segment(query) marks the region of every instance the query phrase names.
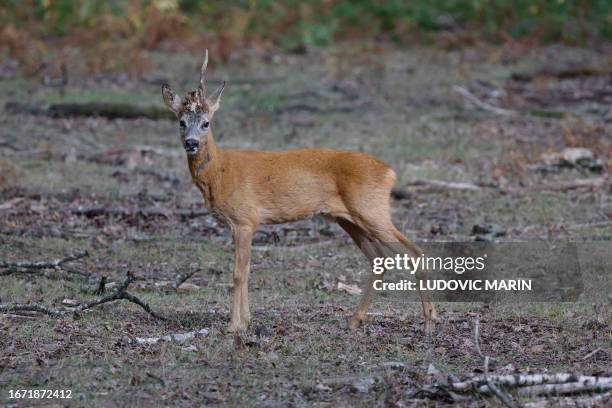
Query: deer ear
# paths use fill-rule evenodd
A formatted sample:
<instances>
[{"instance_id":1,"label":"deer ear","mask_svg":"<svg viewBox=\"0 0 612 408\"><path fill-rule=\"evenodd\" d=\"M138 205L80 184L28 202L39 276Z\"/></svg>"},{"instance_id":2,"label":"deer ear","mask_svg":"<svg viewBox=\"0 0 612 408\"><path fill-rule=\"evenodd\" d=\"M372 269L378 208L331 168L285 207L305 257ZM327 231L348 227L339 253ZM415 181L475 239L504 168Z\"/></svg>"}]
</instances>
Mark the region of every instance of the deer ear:
<instances>
[{"instance_id":1,"label":"deer ear","mask_svg":"<svg viewBox=\"0 0 612 408\"><path fill-rule=\"evenodd\" d=\"M210 98L207 98L207 103L211 111L214 112L219 108L221 96L225 87L227 81L223 81L222 85L216 90Z\"/></svg>"},{"instance_id":2,"label":"deer ear","mask_svg":"<svg viewBox=\"0 0 612 408\"><path fill-rule=\"evenodd\" d=\"M167 106L170 110L176 114L178 113L181 106L181 99L172 89L169 85L165 84L162 87L162 93L164 101Z\"/></svg>"}]
</instances>

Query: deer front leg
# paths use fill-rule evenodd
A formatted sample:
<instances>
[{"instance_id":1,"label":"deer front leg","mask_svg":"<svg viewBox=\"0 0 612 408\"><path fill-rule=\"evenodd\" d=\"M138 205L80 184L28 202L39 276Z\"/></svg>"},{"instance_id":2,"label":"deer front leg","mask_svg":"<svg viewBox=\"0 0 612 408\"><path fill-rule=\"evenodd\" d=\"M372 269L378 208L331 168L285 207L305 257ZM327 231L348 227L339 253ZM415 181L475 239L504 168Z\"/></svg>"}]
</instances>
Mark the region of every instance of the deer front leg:
<instances>
[{"instance_id":1,"label":"deer front leg","mask_svg":"<svg viewBox=\"0 0 612 408\"><path fill-rule=\"evenodd\" d=\"M233 236L235 247L235 261L233 275L233 282L231 312L231 316L229 325L227 329L227 333L233 333L247 328L250 319L250 315L248 303L248 277L250 265L252 237L255 228L247 226L236 226L233 231Z\"/></svg>"}]
</instances>

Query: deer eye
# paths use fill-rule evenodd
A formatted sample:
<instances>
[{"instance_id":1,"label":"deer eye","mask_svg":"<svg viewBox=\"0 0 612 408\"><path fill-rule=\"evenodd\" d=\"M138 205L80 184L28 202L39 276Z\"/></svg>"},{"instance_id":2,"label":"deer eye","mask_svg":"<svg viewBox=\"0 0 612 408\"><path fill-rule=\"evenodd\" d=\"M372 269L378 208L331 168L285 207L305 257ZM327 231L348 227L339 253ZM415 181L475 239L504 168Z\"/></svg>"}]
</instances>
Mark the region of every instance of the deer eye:
<instances>
[{"instance_id":1,"label":"deer eye","mask_svg":"<svg viewBox=\"0 0 612 408\"><path fill-rule=\"evenodd\" d=\"M207 129L209 126L209 121L204 121L201 126L203 130L204 129Z\"/></svg>"},{"instance_id":2,"label":"deer eye","mask_svg":"<svg viewBox=\"0 0 612 408\"><path fill-rule=\"evenodd\" d=\"M183 120L182 119L179 123L180 128L185 128L186 126L186 122Z\"/></svg>"}]
</instances>

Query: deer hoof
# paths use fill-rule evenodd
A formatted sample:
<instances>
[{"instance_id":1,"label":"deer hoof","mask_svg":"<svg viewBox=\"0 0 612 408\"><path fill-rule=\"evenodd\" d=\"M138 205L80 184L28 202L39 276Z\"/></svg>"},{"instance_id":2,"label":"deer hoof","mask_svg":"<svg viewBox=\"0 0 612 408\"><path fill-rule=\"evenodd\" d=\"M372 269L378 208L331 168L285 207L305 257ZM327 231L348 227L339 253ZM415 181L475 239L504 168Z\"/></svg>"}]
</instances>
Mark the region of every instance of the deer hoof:
<instances>
[{"instance_id":1,"label":"deer hoof","mask_svg":"<svg viewBox=\"0 0 612 408\"><path fill-rule=\"evenodd\" d=\"M227 328L226 331L227 334L232 334L236 333L240 331L244 331L247 329L247 325L248 324L240 322L242 323L230 323Z\"/></svg>"},{"instance_id":2,"label":"deer hoof","mask_svg":"<svg viewBox=\"0 0 612 408\"><path fill-rule=\"evenodd\" d=\"M348 321L348 326L351 331L354 332L358 329L361 324L362 320L362 319L356 316L352 316Z\"/></svg>"},{"instance_id":3,"label":"deer hoof","mask_svg":"<svg viewBox=\"0 0 612 408\"><path fill-rule=\"evenodd\" d=\"M433 318L429 318L431 319L425 319L424 324L424 330L426 335L432 335L435 330L437 319Z\"/></svg>"}]
</instances>

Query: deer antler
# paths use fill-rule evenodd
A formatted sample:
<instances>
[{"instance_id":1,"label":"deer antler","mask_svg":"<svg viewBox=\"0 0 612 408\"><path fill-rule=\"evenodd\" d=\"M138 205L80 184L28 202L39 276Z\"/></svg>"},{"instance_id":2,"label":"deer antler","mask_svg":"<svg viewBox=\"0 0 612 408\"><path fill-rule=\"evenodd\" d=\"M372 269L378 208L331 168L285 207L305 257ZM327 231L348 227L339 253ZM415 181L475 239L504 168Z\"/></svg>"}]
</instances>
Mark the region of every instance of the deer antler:
<instances>
[{"instance_id":1,"label":"deer antler","mask_svg":"<svg viewBox=\"0 0 612 408\"><path fill-rule=\"evenodd\" d=\"M207 68L208 60L208 49L206 49L205 52L204 62L203 63L201 69L200 83L199 87L200 91L200 95L202 99L202 102L204 102L205 90L205 72Z\"/></svg>"}]
</instances>

